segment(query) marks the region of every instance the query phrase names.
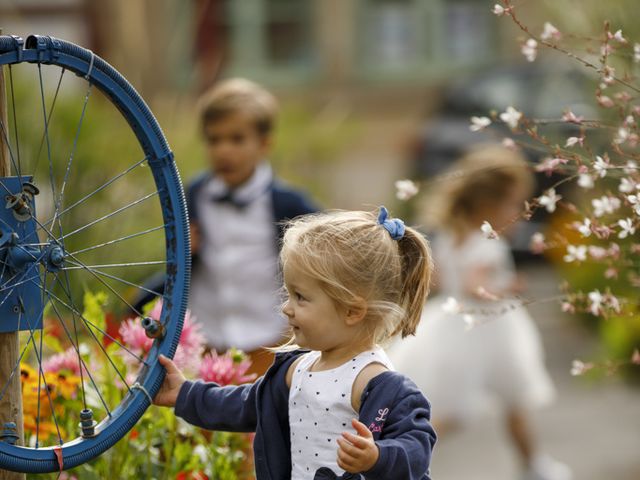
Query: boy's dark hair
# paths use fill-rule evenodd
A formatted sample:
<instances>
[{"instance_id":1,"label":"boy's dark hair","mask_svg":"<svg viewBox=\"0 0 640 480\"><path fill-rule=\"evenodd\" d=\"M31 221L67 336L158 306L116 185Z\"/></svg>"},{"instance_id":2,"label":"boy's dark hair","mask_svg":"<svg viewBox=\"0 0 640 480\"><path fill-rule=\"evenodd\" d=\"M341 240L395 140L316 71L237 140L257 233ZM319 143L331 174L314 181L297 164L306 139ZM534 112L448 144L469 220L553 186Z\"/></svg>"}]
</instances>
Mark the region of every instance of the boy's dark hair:
<instances>
[{"instance_id":1,"label":"boy's dark hair","mask_svg":"<svg viewBox=\"0 0 640 480\"><path fill-rule=\"evenodd\" d=\"M205 92L199 100L200 121L202 130L211 122L216 122L233 113L242 113L247 115L253 122L260 135L268 135L273 129L278 108L276 99L272 94L258 84L243 78L232 78L215 85Z\"/></svg>"}]
</instances>

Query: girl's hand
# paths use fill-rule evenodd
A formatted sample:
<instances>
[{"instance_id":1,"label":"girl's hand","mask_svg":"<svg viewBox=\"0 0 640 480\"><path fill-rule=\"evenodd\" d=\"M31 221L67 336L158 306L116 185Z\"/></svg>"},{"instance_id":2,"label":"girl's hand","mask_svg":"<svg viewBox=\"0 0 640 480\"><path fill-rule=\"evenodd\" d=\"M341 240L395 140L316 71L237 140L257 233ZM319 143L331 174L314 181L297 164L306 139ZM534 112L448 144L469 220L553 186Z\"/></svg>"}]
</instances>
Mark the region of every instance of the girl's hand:
<instances>
[{"instance_id":1,"label":"girl's hand","mask_svg":"<svg viewBox=\"0 0 640 480\"><path fill-rule=\"evenodd\" d=\"M155 405L173 407L175 405L181 386L185 383L186 379L180 370L178 369L173 361L161 354L158 358L159 362L166 370L166 375L163 383L153 402Z\"/></svg>"},{"instance_id":2,"label":"girl's hand","mask_svg":"<svg viewBox=\"0 0 640 480\"><path fill-rule=\"evenodd\" d=\"M379 450L373 439L373 435L367 427L356 419L352 419L352 424L358 435L354 435L348 432L343 432L342 437L337 440L339 447L337 457L337 465L346 471L352 473L357 473L369 470L375 465L379 457Z\"/></svg>"}]
</instances>

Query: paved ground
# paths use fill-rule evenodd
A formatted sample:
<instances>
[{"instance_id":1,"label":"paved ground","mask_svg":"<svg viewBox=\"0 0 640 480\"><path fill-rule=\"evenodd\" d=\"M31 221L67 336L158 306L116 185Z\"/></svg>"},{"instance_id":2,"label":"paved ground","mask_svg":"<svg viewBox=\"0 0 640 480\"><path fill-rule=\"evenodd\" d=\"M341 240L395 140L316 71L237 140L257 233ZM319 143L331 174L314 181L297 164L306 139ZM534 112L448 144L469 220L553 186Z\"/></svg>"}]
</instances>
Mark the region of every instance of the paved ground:
<instances>
[{"instance_id":1,"label":"paved ground","mask_svg":"<svg viewBox=\"0 0 640 480\"><path fill-rule=\"evenodd\" d=\"M558 399L553 405L537 412L533 418L542 449L571 466L576 480L640 480L640 388L632 388L613 378L595 384L586 382L581 378L572 377L569 372L573 358L587 359L598 347L592 335L584 330L572 317L561 314L557 303L542 303L530 306L530 310L540 327L546 349L547 364L558 390ZM519 478L517 460L507 439L498 415L478 421L464 431L455 433L438 443L432 467L433 479L438 480L515 480ZM528 266L523 269L529 281L530 295L534 298L552 297L558 282L550 268L543 266Z\"/></svg>"}]
</instances>

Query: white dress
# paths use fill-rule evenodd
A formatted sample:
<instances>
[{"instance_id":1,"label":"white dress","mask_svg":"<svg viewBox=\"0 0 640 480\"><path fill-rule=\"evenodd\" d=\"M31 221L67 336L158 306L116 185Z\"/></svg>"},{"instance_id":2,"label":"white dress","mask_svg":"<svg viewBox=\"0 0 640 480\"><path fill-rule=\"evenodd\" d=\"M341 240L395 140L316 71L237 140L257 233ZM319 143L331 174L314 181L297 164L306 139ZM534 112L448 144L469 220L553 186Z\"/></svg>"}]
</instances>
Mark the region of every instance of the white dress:
<instances>
[{"instance_id":1,"label":"white dress","mask_svg":"<svg viewBox=\"0 0 640 480\"><path fill-rule=\"evenodd\" d=\"M515 270L507 244L503 240L486 239L479 232L468 237L463 244L456 246L449 235L440 235L433 243L434 256L439 283L439 294L427 300L416 336L407 338L394 345L389 353L396 369L410 377L430 400L434 417L465 421L482 411L496 398L505 406L530 408L544 405L554 397L554 387L544 365L544 356L539 332L527 311L514 300L484 301L465 295L463 291L465 277L472 269L485 268L491 272L486 288L489 292L505 289L514 280ZM453 297L463 306L463 313L447 313L442 309L447 297ZM475 326L469 329L463 314L471 310Z\"/></svg>"}]
</instances>

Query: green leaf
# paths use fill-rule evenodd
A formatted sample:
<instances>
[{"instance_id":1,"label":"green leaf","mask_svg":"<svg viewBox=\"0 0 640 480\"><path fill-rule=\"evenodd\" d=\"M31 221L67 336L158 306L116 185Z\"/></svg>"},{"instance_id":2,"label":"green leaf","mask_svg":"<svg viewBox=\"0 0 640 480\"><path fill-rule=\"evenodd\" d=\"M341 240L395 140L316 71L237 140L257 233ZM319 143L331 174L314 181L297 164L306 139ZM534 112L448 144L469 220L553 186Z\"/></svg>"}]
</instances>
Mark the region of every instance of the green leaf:
<instances>
[{"instance_id":1,"label":"green leaf","mask_svg":"<svg viewBox=\"0 0 640 480\"><path fill-rule=\"evenodd\" d=\"M96 327L104 331L106 330L106 316L104 310L104 308L107 302L107 294L104 292L98 292L94 293L87 291L84 295L83 301L84 307L83 315L85 319L92 323ZM101 341L103 335L93 327L92 330Z\"/></svg>"}]
</instances>

